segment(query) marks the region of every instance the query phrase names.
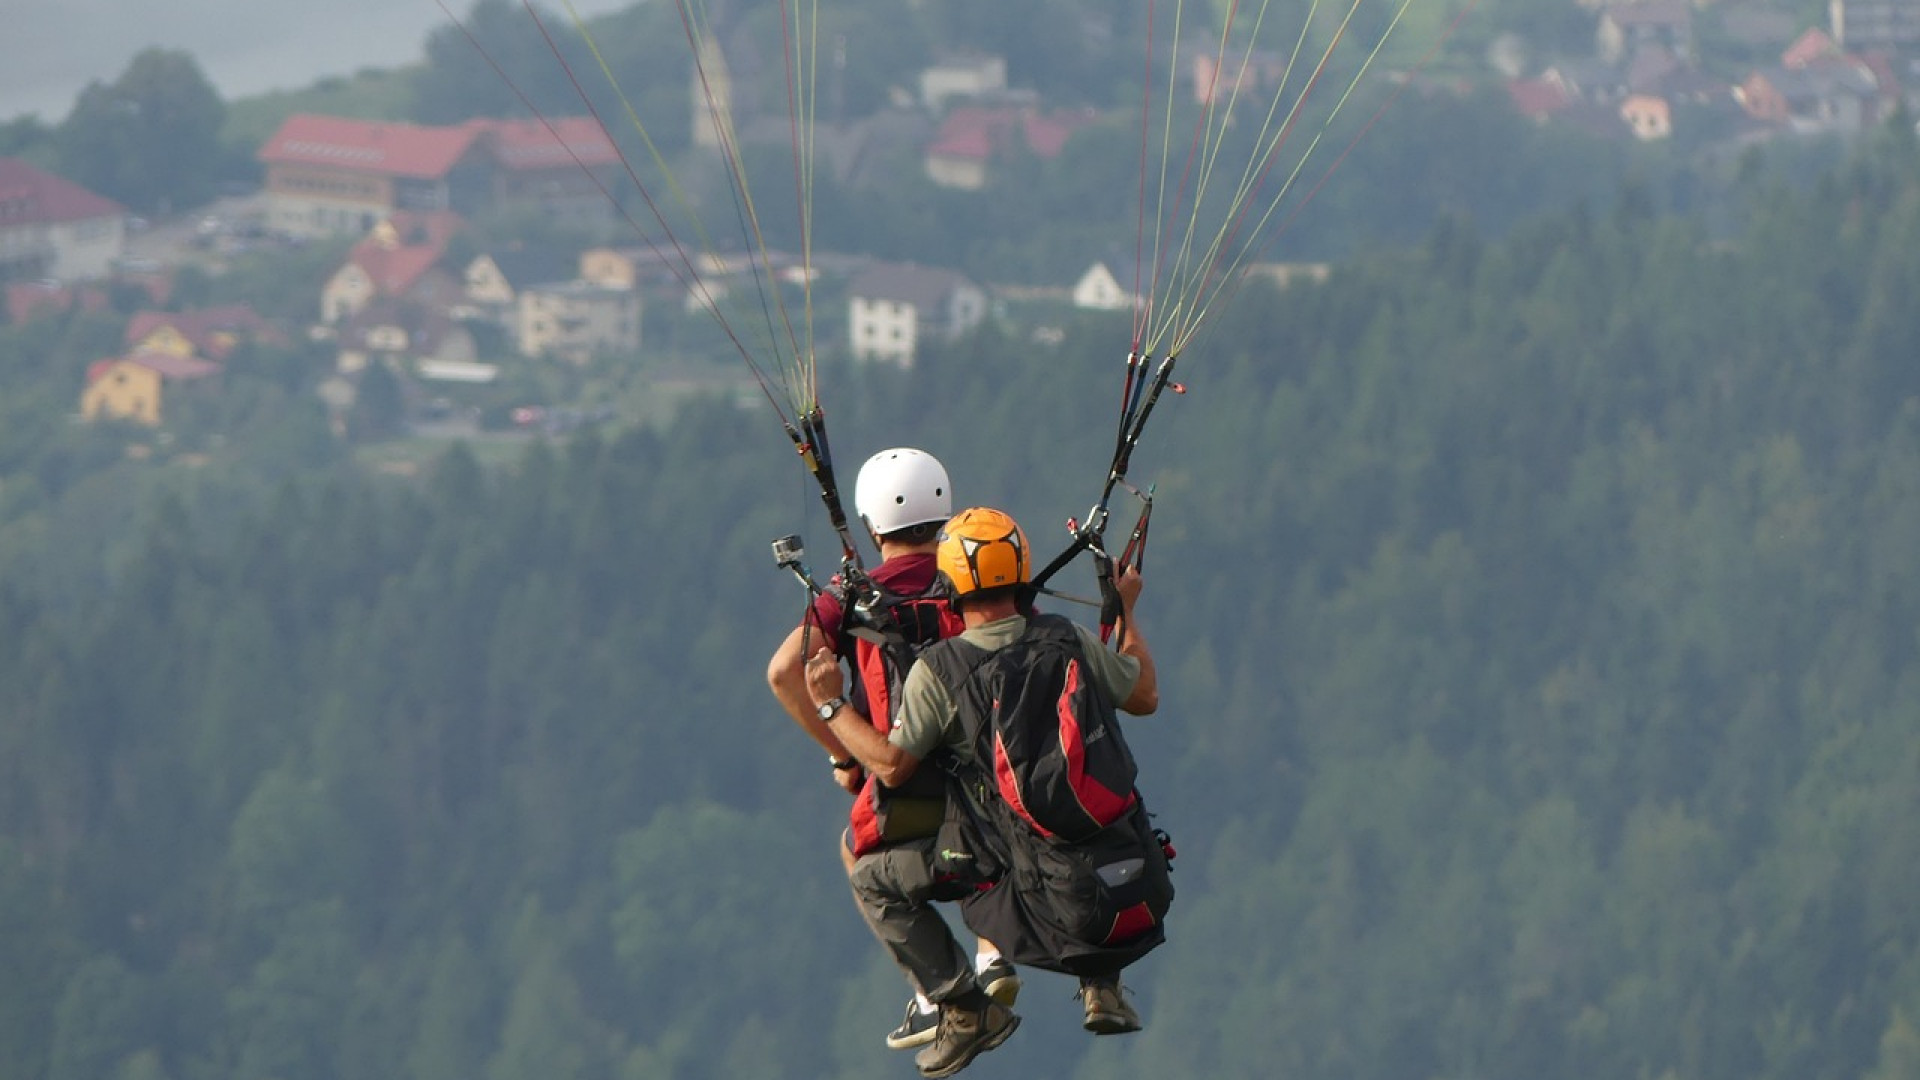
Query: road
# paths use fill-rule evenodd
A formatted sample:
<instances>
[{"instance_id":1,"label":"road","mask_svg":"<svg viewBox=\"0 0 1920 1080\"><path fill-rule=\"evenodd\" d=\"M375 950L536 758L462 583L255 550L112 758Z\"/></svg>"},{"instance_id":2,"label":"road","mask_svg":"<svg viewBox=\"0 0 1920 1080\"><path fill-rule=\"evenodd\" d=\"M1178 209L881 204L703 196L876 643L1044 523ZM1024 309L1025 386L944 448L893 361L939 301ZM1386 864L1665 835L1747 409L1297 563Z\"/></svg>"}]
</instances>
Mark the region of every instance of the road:
<instances>
[{"instance_id":1,"label":"road","mask_svg":"<svg viewBox=\"0 0 1920 1080\"><path fill-rule=\"evenodd\" d=\"M123 266L132 270L197 265L216 273L224 269L224 257L239 251L244 244L259 242L262 237L249 238L243 234L263 225L265 218L264 196L257 194L224 197L207 206L129 229L124 246Z\"/></svg>"}]
</instances>

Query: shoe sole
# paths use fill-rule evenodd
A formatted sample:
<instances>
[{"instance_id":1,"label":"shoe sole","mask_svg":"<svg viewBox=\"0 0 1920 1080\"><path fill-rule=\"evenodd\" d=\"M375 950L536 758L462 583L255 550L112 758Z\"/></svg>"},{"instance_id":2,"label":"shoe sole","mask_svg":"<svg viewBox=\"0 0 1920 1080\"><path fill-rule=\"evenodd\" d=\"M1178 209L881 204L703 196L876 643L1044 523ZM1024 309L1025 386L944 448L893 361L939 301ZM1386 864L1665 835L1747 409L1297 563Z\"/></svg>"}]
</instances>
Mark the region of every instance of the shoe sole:
<instances>
[{"instance_id":1,"label":"shoe sole","mask_svg":"<svg viewBox=\"0 0 1920 1080\"><path fill-rule=\"evenodd\" d=\"M1143 1025L1112 1014L1100 1014L1087 1017L1083 1024L1084 1028L1096 1035L1113 1035L1134 1033L1142 1030Z\"/></svg>"},{"instance_id":2,"label":"shoe sole","mask_svg":"<svg viewBox=\"0 0 1920 1080\"><path fill-rule=\"evenodd\" d=\"M893 1034L889 1034L885 1041L887 1048L898 1050L914 1049L932 1042L937 1035L937 1025L903 1038L896 1038Z\"/></svg>"},{"instance_id":3,"label":"shoe sole","mask_svg":"<svg viewBox=\"0 0 1920 1080\"><path fill-rule=\"evenodd\" d=\"M997 1003L1005 1007L1013 1008L1022 987L1021 979L1015 974L1007 974L983 986L984 992Z\"/></svg>"},{"instance_id":4,"label":"shoe sole","mask_svg":"<svg viewBox=\"0 0 1920 1080\"><path fill-rule=\"evenodd\" d=\"M963 1057L943 1068L935 1071L922 1071L922 1075L930 1080L937 1080L954 1075L964 1069L981 1054L994 1049L1003 1044L1020 1025L1021 1017L1010 1014L1009 1023L998 1032L980 1041Z\"/></svg>"}]
</instances>

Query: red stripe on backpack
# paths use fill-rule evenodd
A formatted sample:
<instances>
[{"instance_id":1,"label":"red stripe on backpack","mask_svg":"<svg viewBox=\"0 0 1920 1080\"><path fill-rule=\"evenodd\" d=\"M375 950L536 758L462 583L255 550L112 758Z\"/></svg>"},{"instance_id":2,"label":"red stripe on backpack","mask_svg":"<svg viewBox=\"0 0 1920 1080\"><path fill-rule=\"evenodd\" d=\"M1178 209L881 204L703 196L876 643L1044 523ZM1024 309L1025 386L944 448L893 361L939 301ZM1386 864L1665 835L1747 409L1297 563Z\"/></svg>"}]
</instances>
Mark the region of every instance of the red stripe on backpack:
<instances>
[{"instance_id":1,"label":"red stripe on backpack","mask_svg":"<svg viewBox=\"0 0 1920 1080\"><path fill-rule=\"evenodd\" d=\"M1086 814L1101 825L1107 825L1118 819L1133 803L1136 794L1130 789L1123 795L1108 788L1086 773L1086 748L1081 723L1074 709L1074 701L1082 680L1081 664L1077 659L1068 663L1065 683L1056 704L1062 753L1067 763L1069 789Z\"/></svg>"}]
</instances>

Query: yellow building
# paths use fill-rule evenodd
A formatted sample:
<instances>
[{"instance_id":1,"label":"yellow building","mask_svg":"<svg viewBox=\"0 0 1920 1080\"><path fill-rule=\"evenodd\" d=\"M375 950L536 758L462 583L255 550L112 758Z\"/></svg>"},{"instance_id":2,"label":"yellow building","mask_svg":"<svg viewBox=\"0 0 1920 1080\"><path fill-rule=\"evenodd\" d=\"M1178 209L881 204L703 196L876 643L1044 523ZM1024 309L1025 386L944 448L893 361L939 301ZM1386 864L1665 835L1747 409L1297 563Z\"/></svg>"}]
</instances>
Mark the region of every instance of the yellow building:
<instances>
[{"instance_id":1,"label":"yellow building","mask_svg":"<svg viewBox=\"0 0 1920 1080\"><path fill-rule=\"evenodd\" d=\"M227 305L179 312L140 311L130 319L124 340L127 355L163 353L181 357L200 357L221 363L244 340L279 343L285 339L274 326L245 305Z\"/></svg>"},{"instance_id":2,"label":"yellow building","mask_svg":"<svg viewBox=\"0 0 1920 1080\"><path fill-rule=\"evenodd\" d=\"M205 360L162 353L147 352L103 360L91 366L80 404L83 419L127 419L150 426L158 426L163 420L163 404L165 396L185 385L210 379L220 371L219 365Z\"/></svg>"}]
</instances>

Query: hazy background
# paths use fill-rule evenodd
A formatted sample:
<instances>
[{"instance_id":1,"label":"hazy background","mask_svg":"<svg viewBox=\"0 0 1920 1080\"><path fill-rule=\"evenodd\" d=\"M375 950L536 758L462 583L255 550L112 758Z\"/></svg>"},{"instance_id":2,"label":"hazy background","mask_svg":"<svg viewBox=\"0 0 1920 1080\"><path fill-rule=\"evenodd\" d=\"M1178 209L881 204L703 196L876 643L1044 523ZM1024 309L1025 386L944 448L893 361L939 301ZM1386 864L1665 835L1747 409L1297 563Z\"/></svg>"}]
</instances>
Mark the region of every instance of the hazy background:
<instances>
[{"instance_id":1,"label":"hazy background","mask_svg":"<svg viewBox=\"0 0 1920 1080\"><path fill-rule=\"evenodd\" d=\"M346 75L365 67L387 67L418 60L427 34L448 21L448 10L464 19L472 0L450 0L445 10L433 0L173 0L62 0L58 3L0 0L0 19L9 29L0 39L0 122L33 113L49 124L63 120L81 89L94 80L112 82L141 49L157 46L190 52L225 99L276 89L301 87L328 75ZM580 15L595 15L623 8L632 0L574 0Z\"/></svg>"}]
</instances>

